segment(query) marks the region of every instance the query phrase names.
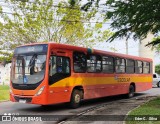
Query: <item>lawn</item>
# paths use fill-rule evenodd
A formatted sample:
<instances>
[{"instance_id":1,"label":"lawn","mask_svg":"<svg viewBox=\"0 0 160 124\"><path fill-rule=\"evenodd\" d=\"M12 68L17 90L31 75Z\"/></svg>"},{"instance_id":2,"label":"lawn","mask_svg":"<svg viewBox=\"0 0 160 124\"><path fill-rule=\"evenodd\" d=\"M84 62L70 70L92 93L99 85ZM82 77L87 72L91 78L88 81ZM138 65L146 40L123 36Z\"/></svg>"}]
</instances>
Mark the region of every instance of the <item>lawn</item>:
<instances>
[{"instance_id":1,"label":"lawn","mask_svg":"<svg viewBox=\"0 0 160 124\"><path fill-rule=\"evenodd\" d=\"M126 120L126 124L138 124L136 123L141 124L160 124L160 97L153 99L137 108L130 112L128 118ZM133 121L128 121L131 120Z\"/></svg>"},{"instance_id":2,"label":"lawn","mask_svg":"<svg viewBox=\"0 0 160 124\"><path fill-rule=\"evenodd\" d=\"M0 101L9 100L9 86L5 85L0 85Z\"/></svg>"}]
</instances>

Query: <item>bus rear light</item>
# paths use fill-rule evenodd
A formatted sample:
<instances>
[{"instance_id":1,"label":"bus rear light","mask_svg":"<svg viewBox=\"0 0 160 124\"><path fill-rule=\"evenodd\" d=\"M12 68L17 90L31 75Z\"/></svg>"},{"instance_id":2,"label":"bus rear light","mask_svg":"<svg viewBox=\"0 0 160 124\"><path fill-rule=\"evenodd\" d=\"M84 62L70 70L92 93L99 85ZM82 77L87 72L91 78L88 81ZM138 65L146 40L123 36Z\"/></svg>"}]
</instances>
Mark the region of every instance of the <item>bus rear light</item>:
<instances>
[{"instance_id":1,"label":"bus rear light","mask_svg":"<svg viewBox=\"0 0 160 124\"><path fill-rule=\"evenodd\" d=\"M37 93L34 95L37 96L41 95L41 94L43 91L45 87L44 85L43 87L41 87Z\"/></svg>"}]
</instances>

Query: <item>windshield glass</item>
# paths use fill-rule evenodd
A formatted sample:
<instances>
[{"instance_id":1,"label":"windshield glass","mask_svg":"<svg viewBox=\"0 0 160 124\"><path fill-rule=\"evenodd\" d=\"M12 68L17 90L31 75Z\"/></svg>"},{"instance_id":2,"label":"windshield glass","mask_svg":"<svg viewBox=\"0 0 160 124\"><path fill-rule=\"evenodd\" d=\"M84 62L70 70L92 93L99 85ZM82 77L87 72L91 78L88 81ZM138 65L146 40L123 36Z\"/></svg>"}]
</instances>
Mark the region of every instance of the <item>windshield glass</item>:
<instances>
[{"instance_id":1,"label":"windshield glass","mask_svg":"<svg viewBox=\"0 0 160 124\"><path fill-rule=\"evenodd\" d=\"M14 55L12 62L12 68L11 77L12 83L19 84L34 84L38 83L43 80L45 72L46 55L46 52L43 51L38 53L35 53L32 48L32 51L28 52L26 51L25 53L23 50L22 54L20 53ZM31 48L29 47L28 47L29 49Z\"/></svg>"}]
</instances>

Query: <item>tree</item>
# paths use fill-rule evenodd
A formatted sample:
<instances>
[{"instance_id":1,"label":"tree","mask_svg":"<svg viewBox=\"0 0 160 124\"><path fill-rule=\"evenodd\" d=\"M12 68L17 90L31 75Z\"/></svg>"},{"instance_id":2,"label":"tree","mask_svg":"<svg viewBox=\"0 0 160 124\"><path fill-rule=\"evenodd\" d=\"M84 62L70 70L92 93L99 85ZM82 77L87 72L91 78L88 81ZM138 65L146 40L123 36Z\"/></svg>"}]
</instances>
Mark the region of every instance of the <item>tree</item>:
<instances>
[{"instance_id":1,"label":"tree","mask_svg":"<svg viewBox=\"0 0 160 124\"><path fill-rule=\"evenodd\" d=\"M124 1L120 0L119 1L115 0L108 0L106 3L106 5L111 7L115 10L108 12L107 13L106 18L108 18L113 20L112 25L111 23L112 28L117 29L117 30L113 36L109 39L111 41L115 39L116 38L125 36L126 37L130 37L132 32L133 34L134 32L133 38L137 39L142 39L146 37L149 32L153 33L154 34L158 33L160 26L159 18L160 18L158 9L160 4L158 0L150 1L152 0L142 0L144 1L136 0L131 0L133 1L128 0Z\"/></svg>"},{"instance_id":2,"label":"tree","mask_svg":"<svg viewBox=\"0 0 160 124\"><path fill-rule=\"evenodd\" d=\"M0 26L1 30L0 31L0 46L1 44L0 50L5 48L8 49L13 50L16 46L30 43L39 42L45 42L52 41L60 43L66 43L76 45L87 46L85 47L92 46L96 42L105 41L112 33L108 30L104 30L106 31L101 30L103 24L97 22L93 24L90 20L94 20L97 12L96 8L92 8L91 12L85 12L81 11L80 6L80 2L71 0L68 2L61 2L57 5L54 4L54 0L34 0L34 3L27 0L6 0L6 4L9 8L11 12L5 12L3 4L0 8L0 19L1 17Z\"/></svg>"},{"instance_id":3,"label":"tree","mask_svg":"<svg viewBox=\"0 0 160 124\"><path fill-rule=\"evenodd\" d=\"M1 16L2 20L0 23L0 29L1 27L0 36L1 44L3 48L6 47L9 49L13 49L18 45L29 43L38 42L40 41L45 42L52 41L60 43L64 43L75 44L77 45L82 44L83 46L87 46L91 45L94 41L98 41L106 39L111 34L108 30L106 31L102 31L102 24L100 23L93 24L89 22L94 18L96 13L97 13L96 9L87 13L83 13L80 9L80 4L76 1L73 5L73 0L72 0L68 2L62 2L57 5L54 5L54 0L35 0L34 2L30 2L27 0L18 0L20 1L14 0L6 0L6 4L10 7L11 13L5 12L1 6L0 13L0 18ZM99 34L99 36L95 40L96 36L94 33ZM83 22L88 22L87 24Z\"/></svg>"},{"instance_id":4,"label":"tree","mask_svg":"<svg viewBox=\"0 0 160 124\"><path fill-rule=\"evenodd\" d=\"M150 32L154 34L155 35L159 35L160 25L160 20L159 22L160 17L159 10L160 3L159 0L106 0L105 8L107 9L106 16L107 19L111 19L112 21L111 26L115 31L115 33L107 40L110 41L110 42L117 38L124 37L130 38L132 35L134 39L141 39L146 38L147 34ZM160 43L160 37L156 37L151 43L148 43L148 45L156 45ZM94 3L93 0L88 1L92 4L86 4L83 6L90 6ZM95 0L96 2L95 1L96 5L101 0Z\"/></svg>"},{"instance_id":5,"label":"tree","mask_svg":"<svg viewBox=\"0 0 160 124\"><path fill-rule=\"evenodd\" d=\"M64 38L65 43L79 45L87 47L91 47L95 44L94 43L103 41L107 39L112 33L108 30L102 30L103 26L103 22L98 22L98 19L96 19L97 9L98 8L91 8L91 11L87 12L87 13L82 11L80 7L80 3L76 1L70 0L67 4L67 2L62 2L58 5L61 7L57 10L58 14L63 15L61 20L59 24L59 26L62 26L63 28L60 33ZM92 23L91 20L95 19L96 21ZM63 20L68 20L66 21Z\"/></svg>"},{"instance_id":6,"label":"tree","mask_svg":"<svg viewBox=\"0 0 160 124\"><path fill-rule=\"evenodd\" d=\"M155 72L159 74L160 74L160 64L158 65L156 65L155 68Z\"/></svg>"}]
</instances>

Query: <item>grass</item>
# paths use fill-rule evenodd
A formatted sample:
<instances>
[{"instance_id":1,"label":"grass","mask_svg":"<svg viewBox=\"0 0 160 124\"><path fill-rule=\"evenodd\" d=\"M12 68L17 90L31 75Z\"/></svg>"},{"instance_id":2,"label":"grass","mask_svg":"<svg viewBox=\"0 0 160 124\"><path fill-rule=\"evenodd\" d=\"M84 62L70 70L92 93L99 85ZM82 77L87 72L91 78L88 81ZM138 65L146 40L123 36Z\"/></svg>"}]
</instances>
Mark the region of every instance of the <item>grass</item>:
<instances>
[{"instance_id":1,"label":"grass","mask_svg":"<svg viewBox=\"0 0 160 124\"><path fill-rule=\"evenodd\" d=\"M156 98L144 104L130 112L128 118L126 118L126 124L138 124L136 123L141 124L160 124L160 97ZM150 120L152 119L156 119L159 121L154 120ZM142 119L141 121L137 119ZM133 121L130 121L131 120Z\"/></svg>"},{"instance_id":2,"label":"grass","mask_svg":"<svg viewBox=\"0 0 160 124\"><path fill-rule=\"evenodd\" d=\"M9 100L9 86L7 85L0 85L0 101Z\"/></svg>"}]
</instances>

